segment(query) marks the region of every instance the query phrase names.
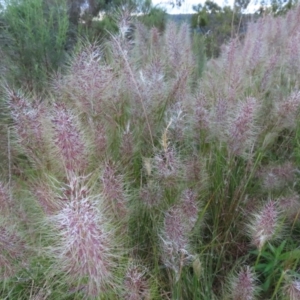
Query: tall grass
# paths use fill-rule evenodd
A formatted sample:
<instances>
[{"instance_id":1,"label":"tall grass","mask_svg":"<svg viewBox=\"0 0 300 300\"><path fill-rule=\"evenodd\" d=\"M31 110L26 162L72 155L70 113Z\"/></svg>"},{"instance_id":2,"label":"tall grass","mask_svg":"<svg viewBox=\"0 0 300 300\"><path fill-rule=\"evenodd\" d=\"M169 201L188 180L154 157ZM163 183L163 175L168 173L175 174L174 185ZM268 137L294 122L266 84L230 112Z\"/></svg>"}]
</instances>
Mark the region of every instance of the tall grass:
<instances>
[{"instance_id":1,"label":"tall grass","mask_svg":"<svg viewBox=\"0 0 300 300\"><path fill-rule=\"evenodd\" d=\"M9 147L8 170L2 172L0 203L3 216L0 224L1 262L1 297L10 299L291 299L299 297L299 203L298 165L299 161L299 108L300 104L298 56L299 6L284 17L265 17L250 25L243 43L236 39L224 46L220 58L209 61L200 80L199 67L187 25L168 24L163 34L137 24L133 41L127 39L128 19L121 20L119 32L106 45L86 44L79 48L70 61L67 72L54 76L48 98L40 99L34 95L21 92L3 84L6 104Z\"/></svg>"},{"instance_id":2,"label":"tall grass","mask_svg":"<svg viewBox=\"0 0 300 300\"><path fill-rule=\"evenodd\" d=\"M66 49L70 47L68 14L66 1L59 1L53 0L49 1L35 0L24 0L20 1L12 0L5 0L5 10L1 12L1 29L0 35L1 41L0 50L2 58L1 65L6 81L12 82L12 84L25 87L31 90L37 90L41 91L46 85L47 79L50 74L58 69L66 60Z\"/></svg>"}]
</instances>

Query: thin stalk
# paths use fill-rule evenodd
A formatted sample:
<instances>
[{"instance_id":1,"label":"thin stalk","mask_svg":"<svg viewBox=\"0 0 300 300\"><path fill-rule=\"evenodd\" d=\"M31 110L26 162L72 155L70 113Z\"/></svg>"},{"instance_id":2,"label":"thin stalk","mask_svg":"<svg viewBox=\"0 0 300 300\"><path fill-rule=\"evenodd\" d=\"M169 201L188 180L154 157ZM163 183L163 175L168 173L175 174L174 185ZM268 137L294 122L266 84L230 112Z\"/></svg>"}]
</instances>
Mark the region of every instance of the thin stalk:
<instances>
[{"instance_id":1,"label":"thin stalk","mask_svg":"<svg viewBox=\"0 0 300 300\"><path fill-rule=\"evenodd\" d=\"M126 64L131 77L134 84L139 97L139 99L141 103L145 117L146 121L150 136L152 146L153 146L154 149L154 143L153 136L149 121L147 116L146 109L144 105L142 96L139 89L138 85L136 81L130 65L122 48L118 40L112 35L111 35L113 39L116 43L119 49L119 50L122 54L122 56Z\"/></svg>"},{"instance_id":2,"label":"thin stalk","mask_svg":"<svg viewBox=\"0 0 300 300\"><path fill-rule=\"evenodd\" d=\"M277 283L271 298L270 300L273 300L276 295L282 281L284 277L285 273L285 272L284 270L281 274L281 275Z\"/></svg>"},{"instance_id":3,"label":"thin stalk","mask_svg":"<svg viewBox=\"0 0 300 300\"><path fill-rule=\"evenodd\" d=\"M11 152L10 135L10 129L8 125L7 127L7 134L8 150L8 167L9 175L8 182L9 190L10 204L12 201L12 197L11 184L11 180L12 176L11 173Z\"/></svg>"}]
</instances>

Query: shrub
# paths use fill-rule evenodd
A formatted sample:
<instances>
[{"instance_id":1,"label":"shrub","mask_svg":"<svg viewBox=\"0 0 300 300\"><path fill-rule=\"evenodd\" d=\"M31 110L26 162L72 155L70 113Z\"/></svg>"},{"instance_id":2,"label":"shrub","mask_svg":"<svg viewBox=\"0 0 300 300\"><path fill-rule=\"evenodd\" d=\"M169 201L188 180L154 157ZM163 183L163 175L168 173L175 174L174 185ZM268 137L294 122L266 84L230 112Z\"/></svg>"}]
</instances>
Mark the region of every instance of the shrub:
<instances>
[{"instance_id":1,"label":"shrub","mask_svg":"<svg viewBox=\"0 0 300 300\"><path fill-rule=\"evenodd\" d=\"M3 24L1 31L4 40L0 48L8 64L3 63L7 69L5 76L7 81L9 78L14 84L25 85L30 89L37 88L41 89L47 80L47 77L54 71L58 69L65 60L66 51L68 40L68 32L69 26L66 2L53 0L49 2L41 0L26 0L20 1L10 0L6 2L6 8L2 14Z\"/></svg>"}]
</instances>

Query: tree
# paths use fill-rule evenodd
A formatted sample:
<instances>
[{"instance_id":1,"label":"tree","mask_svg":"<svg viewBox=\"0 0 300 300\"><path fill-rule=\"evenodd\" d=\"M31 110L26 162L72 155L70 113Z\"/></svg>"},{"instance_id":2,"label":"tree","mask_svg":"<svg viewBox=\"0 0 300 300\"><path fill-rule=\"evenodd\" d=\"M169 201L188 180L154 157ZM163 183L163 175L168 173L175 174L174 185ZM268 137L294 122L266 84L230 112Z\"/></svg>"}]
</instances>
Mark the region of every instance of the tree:
<instances>
[{"instance_id":1,"label":"tree","mask_svg":"<svg viewBox=\"0 0 300 300\"><path fill-rule=\"evenodd\" d=\"M109 35L110 33L114 33L118 31L118 19L123 16L128 14L131 23L136 19L147 27L149 28L154 27L158 28L160 31L164 30L166 21L166 13L163 9L153 6L151 0L133 0L125 1L115 0L109 2L102 7L103 9L105 6L105 10L100 19L95 18L91 18L93 15L84 14L81 18L85 21L78 24L80 33L92 41L102 39Z\"/></svg>"},{"instance_id":2,"label":"tree","mask_svg":"<svg viewBox=\"0 0 300 300\"><path fill-rule=\"evenodd\" d=\"M73 25L78 25L79 20L82 15L85 14L90 16L93 17L97 15L101 9L105 10L110 3L114 1L112 0L68 0L69 13L69 17L70 21Z\"/></svg>"},{"instance_id":3,"label":"tree","mask_svg":"<svg viewBox=\"0 0 300 300\"><path fill-rule=\"evenodd\" d=\"M285 14L288 11L294 7L298 2L298 0L271 0L271 5L267 6L264 4L266 4L264 0L261 1L261 6L258 11L258 14L262 15L263 14L267 14L269 13L276 16Z\"/></svg>"},{"instance_id":4,"label":"tree","mask_svg":"<svg viewBox=\"0 0 300 300\"><path fill-rule=\"evenodd\" d=\"M221 7L217 4L210 0L207 0L203 5L199 4L193 7L196 12L192 17L191 22L191 27L205 35L206 45L206 53L208 57L214 57L219 55L220 50L220 46L225 42L232 37L233 32L237 32L239 30L240 22L240 18L234 18L234 11L230 6Z\"/></svg>"},{"instance_id":5,"label":"tree","mask_svg":"<svg viewBox=\"0 0 300 300\"><path fill-rule=\"evenodd\" d=\"M234 3L234 8L236 12L240 13L244 10L246 10L250 2L250 0L235 0Z\"/></svg>"},{"instance_id":6,"label":"tree","mask_svg":"<svg viewBox=\"0 0 300 300\"><path fill-rule=\"evenodd\" d=\"M69 13L70 17L70 22L75 25L77 25L80 18L84 16L85 19L91 19L99 14L100 11L104 11L107 13L115 10L120 7L122 8L126 7L135 12L149 13L152 7L152 0L68 0Z\"/></svg>"},{"instance_id":7,"label":"tree","mask_svg":"<svg viewBox=\"0 0 300 300\"><path fill-rule=\"evenodd\" d=\"M161 31L163 31L165 27L166 21L166 13L165 11L161 9L156 7L152 7L148 13L138 18L139 20L140 21L149 28L154 27L158 28Z\"/></svg>"}]
</instances>

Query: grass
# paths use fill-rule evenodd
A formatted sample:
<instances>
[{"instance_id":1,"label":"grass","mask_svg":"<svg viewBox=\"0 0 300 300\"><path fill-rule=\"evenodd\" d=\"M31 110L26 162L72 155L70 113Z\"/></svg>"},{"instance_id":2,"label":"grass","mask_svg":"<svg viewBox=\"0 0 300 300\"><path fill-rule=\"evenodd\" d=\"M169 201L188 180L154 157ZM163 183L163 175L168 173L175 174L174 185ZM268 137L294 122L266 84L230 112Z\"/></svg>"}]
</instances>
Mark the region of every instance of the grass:
<instances>
[{"instance_id":1,"label":"grass","mask_svg":"<svg viewBox=\"0 0 300 300\"><path fill-rule=\"evenodd\" d=\"M74 54L64 72L52 78L51 89L42 100L36 95L17 90L3 83L4 106L6 114L1 137L5 152L3 161L8 168L2 168L0 191L1 222L0 227L0 243L3 250L0 255L1 279L0 297L4 299L275 299L298 299L300 293L298 272L300 255L297 242L299 238L299 108L300 104L298 58L299 38L297 34L299 6L282 17L267 16L250 25L244 40L234 39L224 46L220 57L207 62L204 71L187 25L168 24L163 34L136 24L135 39L129 40L123 35L114 35L105 45L83 44Z\"/></svg>"}]
</instances>

